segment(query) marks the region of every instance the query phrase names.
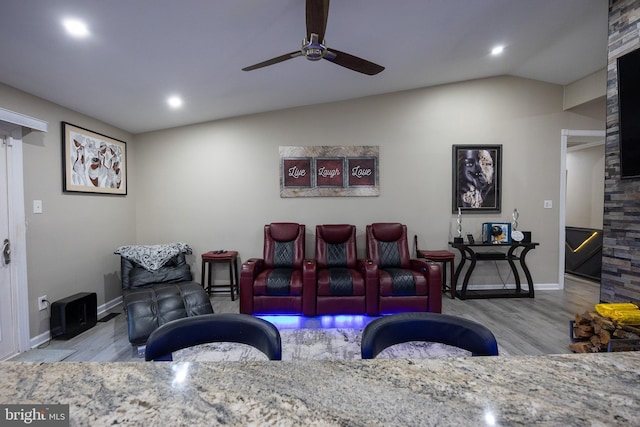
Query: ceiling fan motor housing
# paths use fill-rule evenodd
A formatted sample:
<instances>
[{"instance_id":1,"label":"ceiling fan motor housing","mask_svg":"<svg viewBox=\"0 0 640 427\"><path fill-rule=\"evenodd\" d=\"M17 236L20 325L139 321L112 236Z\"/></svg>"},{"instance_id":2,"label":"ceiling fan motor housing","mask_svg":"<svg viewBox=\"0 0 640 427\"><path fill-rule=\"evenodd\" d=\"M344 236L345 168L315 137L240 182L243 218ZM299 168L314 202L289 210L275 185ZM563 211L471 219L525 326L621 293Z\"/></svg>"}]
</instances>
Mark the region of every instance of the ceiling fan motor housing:
<instances>
[{"instance_id":1,"label":"ceiling fan motor housing","mask_svg":"<svg viewBox=\"0 0 640 427\"><path fill-rule=\"evenodd\" d=\"M310 42L304 39L302 43L302 47L301 51L304 56L308 59L314 61L320 60L326 55L327 49L324 45L318 42L318 35L313 33L312 32Z\"/></svg>"}]
</instances>

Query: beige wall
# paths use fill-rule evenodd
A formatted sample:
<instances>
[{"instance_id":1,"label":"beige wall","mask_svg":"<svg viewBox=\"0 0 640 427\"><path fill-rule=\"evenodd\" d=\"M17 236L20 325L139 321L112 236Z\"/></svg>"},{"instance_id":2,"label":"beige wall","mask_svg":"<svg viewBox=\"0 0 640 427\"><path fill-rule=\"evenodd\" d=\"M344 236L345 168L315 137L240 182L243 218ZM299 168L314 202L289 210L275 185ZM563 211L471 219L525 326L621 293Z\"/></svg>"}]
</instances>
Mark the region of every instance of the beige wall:
<instances>
[{"instance_id":1,"label":"beige wall","mask_svg":"<svg viewBox=\"0 0 640 427\"><path fill-rule=\"evenodd\" d=\"M53 301L81 291L97 292L99 306L119 297L119 261L112 251L120 245L135 243L148 244L175 241L188 242L195 250L190 262L199 281L200 253L219 248L239 250L241 260L261 255L263 224L273 221L297 221L308 225L307 244L311 256L315 224L345 222L357 225L359 246L364 249L364 225L377 221L399 221L408 225L410 235L418 234L421 248L430 249L446 248L451 224L451 145L456 144L504 144L502 215L464 215L464 230L478 235L482 221L509 220L514 206L520 210L520 229L530 230L541 246L529 256L536 284L558 283L558 211L561 129L604 129L604 122L579 113L563 111L563 87L512 77L500 77L218 121L134 136L93 119L0 84L0 107L49 121L48 134L32 133L25 137L24 158L30 322L31 337L48 331L48 317L37 310L37 296L46 294ZM379 145L381 197L369 198L279 198L278 146L282 145ZM60 121L66 121L128 142L128 196L122 197L62 193ZM490 265L480 268L475 282L500 283L494 267ZM44 214L32 215L31 203L33 199L43 199ZM554 200L554 209L543 209L544 199Z\"/></svg>"},{"instance_id":2,"label":"beige wall","mask_svg":"<svg viewBox=\"0 0 640 427\"><path fill-rule=\"evenodd\" d=\"M566 160L567 176L566 226L600 229L603 229L604 189L605 143L600 145L568 152Z\"/></svg>"},{"instance_id":3,"label":"beige wall","mask_svg":"<svg viewBox=\"0 0 640 427\"><path fill-rule=\"evenodd\" d=\"M135 179L129 177L129 196L103 196L62 193L62 172L61 121L66 121L127 142L133 140L131 135L104 123L0 84L0 107L31 116L48 122L48 133L32 132L23 137L25 204L27 227L27 258L30 332L32 338L49 330L49 311L39 311L37 307L37 297L44 294L52 302L82 291L96 292L99 305L121 296L119 279L116 274L119 269L119 260L112 251L121 244L135 242ZM32 203L34 199L43 200L43 214L33 214ZM136 162L129 149L129 164Z\"/></svg>"},{"instance_id":4,"label":"beige wall","mask_svg":"<svg viewBox=\"0 0 640 427\"><path fill-rule=\"evenodd\" d=\"M194 247L196 267L200 253L215 249L237 249L242 259L261 256L263 224L273 221L294 221L306 224L308 256L313 254L313 232L316 224L344 222L357 225L359 246L364 255L364 225L378 221L397 221L407 224L411 236L418 234L421 249L446 249L453 216L451 212L451 160L453 144L504 144L502 214L464 215L463 230L478 235L483 221L510 221L512 209L519 208L521 229L530 230L541 246L529 256L535 282L539 284L558 284L558 206L560 174L560 132L562 128L585 129L604 129L604 122L571 112L563 112L563 87L518 78L500 77L348 101L268 113L137 135L135 148L138 183L136 234L138 243L151 243L184 240ZM279 197L279 145L380 145L380 198L305 198L283 199ZM474 276L474 283L500 283L493 264L485 263ZM554 201L554 209L542 209L545 198ZM503 278L509 274L506 263L502 272Z\"/></svg>"}]
</instances>

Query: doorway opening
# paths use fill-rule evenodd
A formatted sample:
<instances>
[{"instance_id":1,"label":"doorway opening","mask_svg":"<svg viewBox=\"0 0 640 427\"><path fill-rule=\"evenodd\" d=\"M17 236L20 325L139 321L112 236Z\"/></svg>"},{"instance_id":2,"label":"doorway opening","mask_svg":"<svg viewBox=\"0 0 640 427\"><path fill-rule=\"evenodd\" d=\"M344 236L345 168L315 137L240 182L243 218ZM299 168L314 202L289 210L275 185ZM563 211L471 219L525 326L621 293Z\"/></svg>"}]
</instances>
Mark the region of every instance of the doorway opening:
<instances>
[{"instance_id":1,"label":"doorway opening","mask_svg":"<svg viewBox=\"0 0 640 427\"><path fill-rule=\"evenodd\" d=\"M598 240L602 238L603 205L604 201L604 148L606 133L601 130L573 130L563 129L561 133L561 171L559 219L559 288L564 289L565 266L568 260L571 268L583 273L587 277L596 273L598 256ZM566 240L569 235L571 241Z\"/></svg>"}]
</instances>

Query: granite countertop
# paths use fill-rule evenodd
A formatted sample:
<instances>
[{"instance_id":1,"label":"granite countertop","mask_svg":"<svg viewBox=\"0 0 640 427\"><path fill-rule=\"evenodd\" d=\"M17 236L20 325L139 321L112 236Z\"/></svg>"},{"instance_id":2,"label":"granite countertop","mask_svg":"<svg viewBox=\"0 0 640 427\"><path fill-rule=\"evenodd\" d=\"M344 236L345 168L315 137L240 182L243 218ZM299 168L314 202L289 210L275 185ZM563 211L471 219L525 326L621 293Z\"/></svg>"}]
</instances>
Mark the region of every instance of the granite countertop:
<instances>
[{"instance_id":1,"label":"granite countertop","mask_svg":"<svg viewBox=\"0 0 640 427\"><path fill-rule=\"evenodd\" d=\"M49 363L0 362L0 377L4 386L0 389L0 404L70 404L71 425L105 426L110 425L136 425L195 426L208 425L346 426L547 425L569 426L600 425L637 425L640 396L640 352L500 357L467 357L463 358L284 362L175 362L119 363L70 362Z\"/></svg>"}]
</instances>

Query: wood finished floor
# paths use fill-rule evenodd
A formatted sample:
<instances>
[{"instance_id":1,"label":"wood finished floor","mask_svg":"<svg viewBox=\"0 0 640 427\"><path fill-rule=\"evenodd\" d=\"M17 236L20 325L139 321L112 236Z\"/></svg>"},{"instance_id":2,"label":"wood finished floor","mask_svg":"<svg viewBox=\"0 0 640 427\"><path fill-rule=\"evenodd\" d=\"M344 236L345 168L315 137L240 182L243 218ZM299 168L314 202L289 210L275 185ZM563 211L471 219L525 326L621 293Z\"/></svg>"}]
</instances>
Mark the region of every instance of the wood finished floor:
<instances>
[{"instance_id":1,"label":"wood finished floor","mask_svg":"<svg viewBox=\"0 0 640 427\"><path fill-rule=\"evenodd\" d=\"M517 299L451 300L447 293L443 298L443 313L464 317L478 322L488 327L494 334L505 355L532 355L569 353L569 321L578 313L593 309L594 304L599 303L599 284L572 277L567 277L564 290L544 291L537 291L535 299L523 298ZM100 322L93 328L67 341L59 340L52 340L46 348L57 349L76 349L76 352L64 361L137 362L145 360L138 356L138 349L128 342L126 319L120 306L109 311L121 314L106 322ZM215 296L212 300L215 312L238 312L238 301L231 302L229 297ZM309 318L301 321L296 327L309 328L320 328L323 324L316 318ZM350 327L347 323L341 327Z\"/></svg>"}]
</instances>

